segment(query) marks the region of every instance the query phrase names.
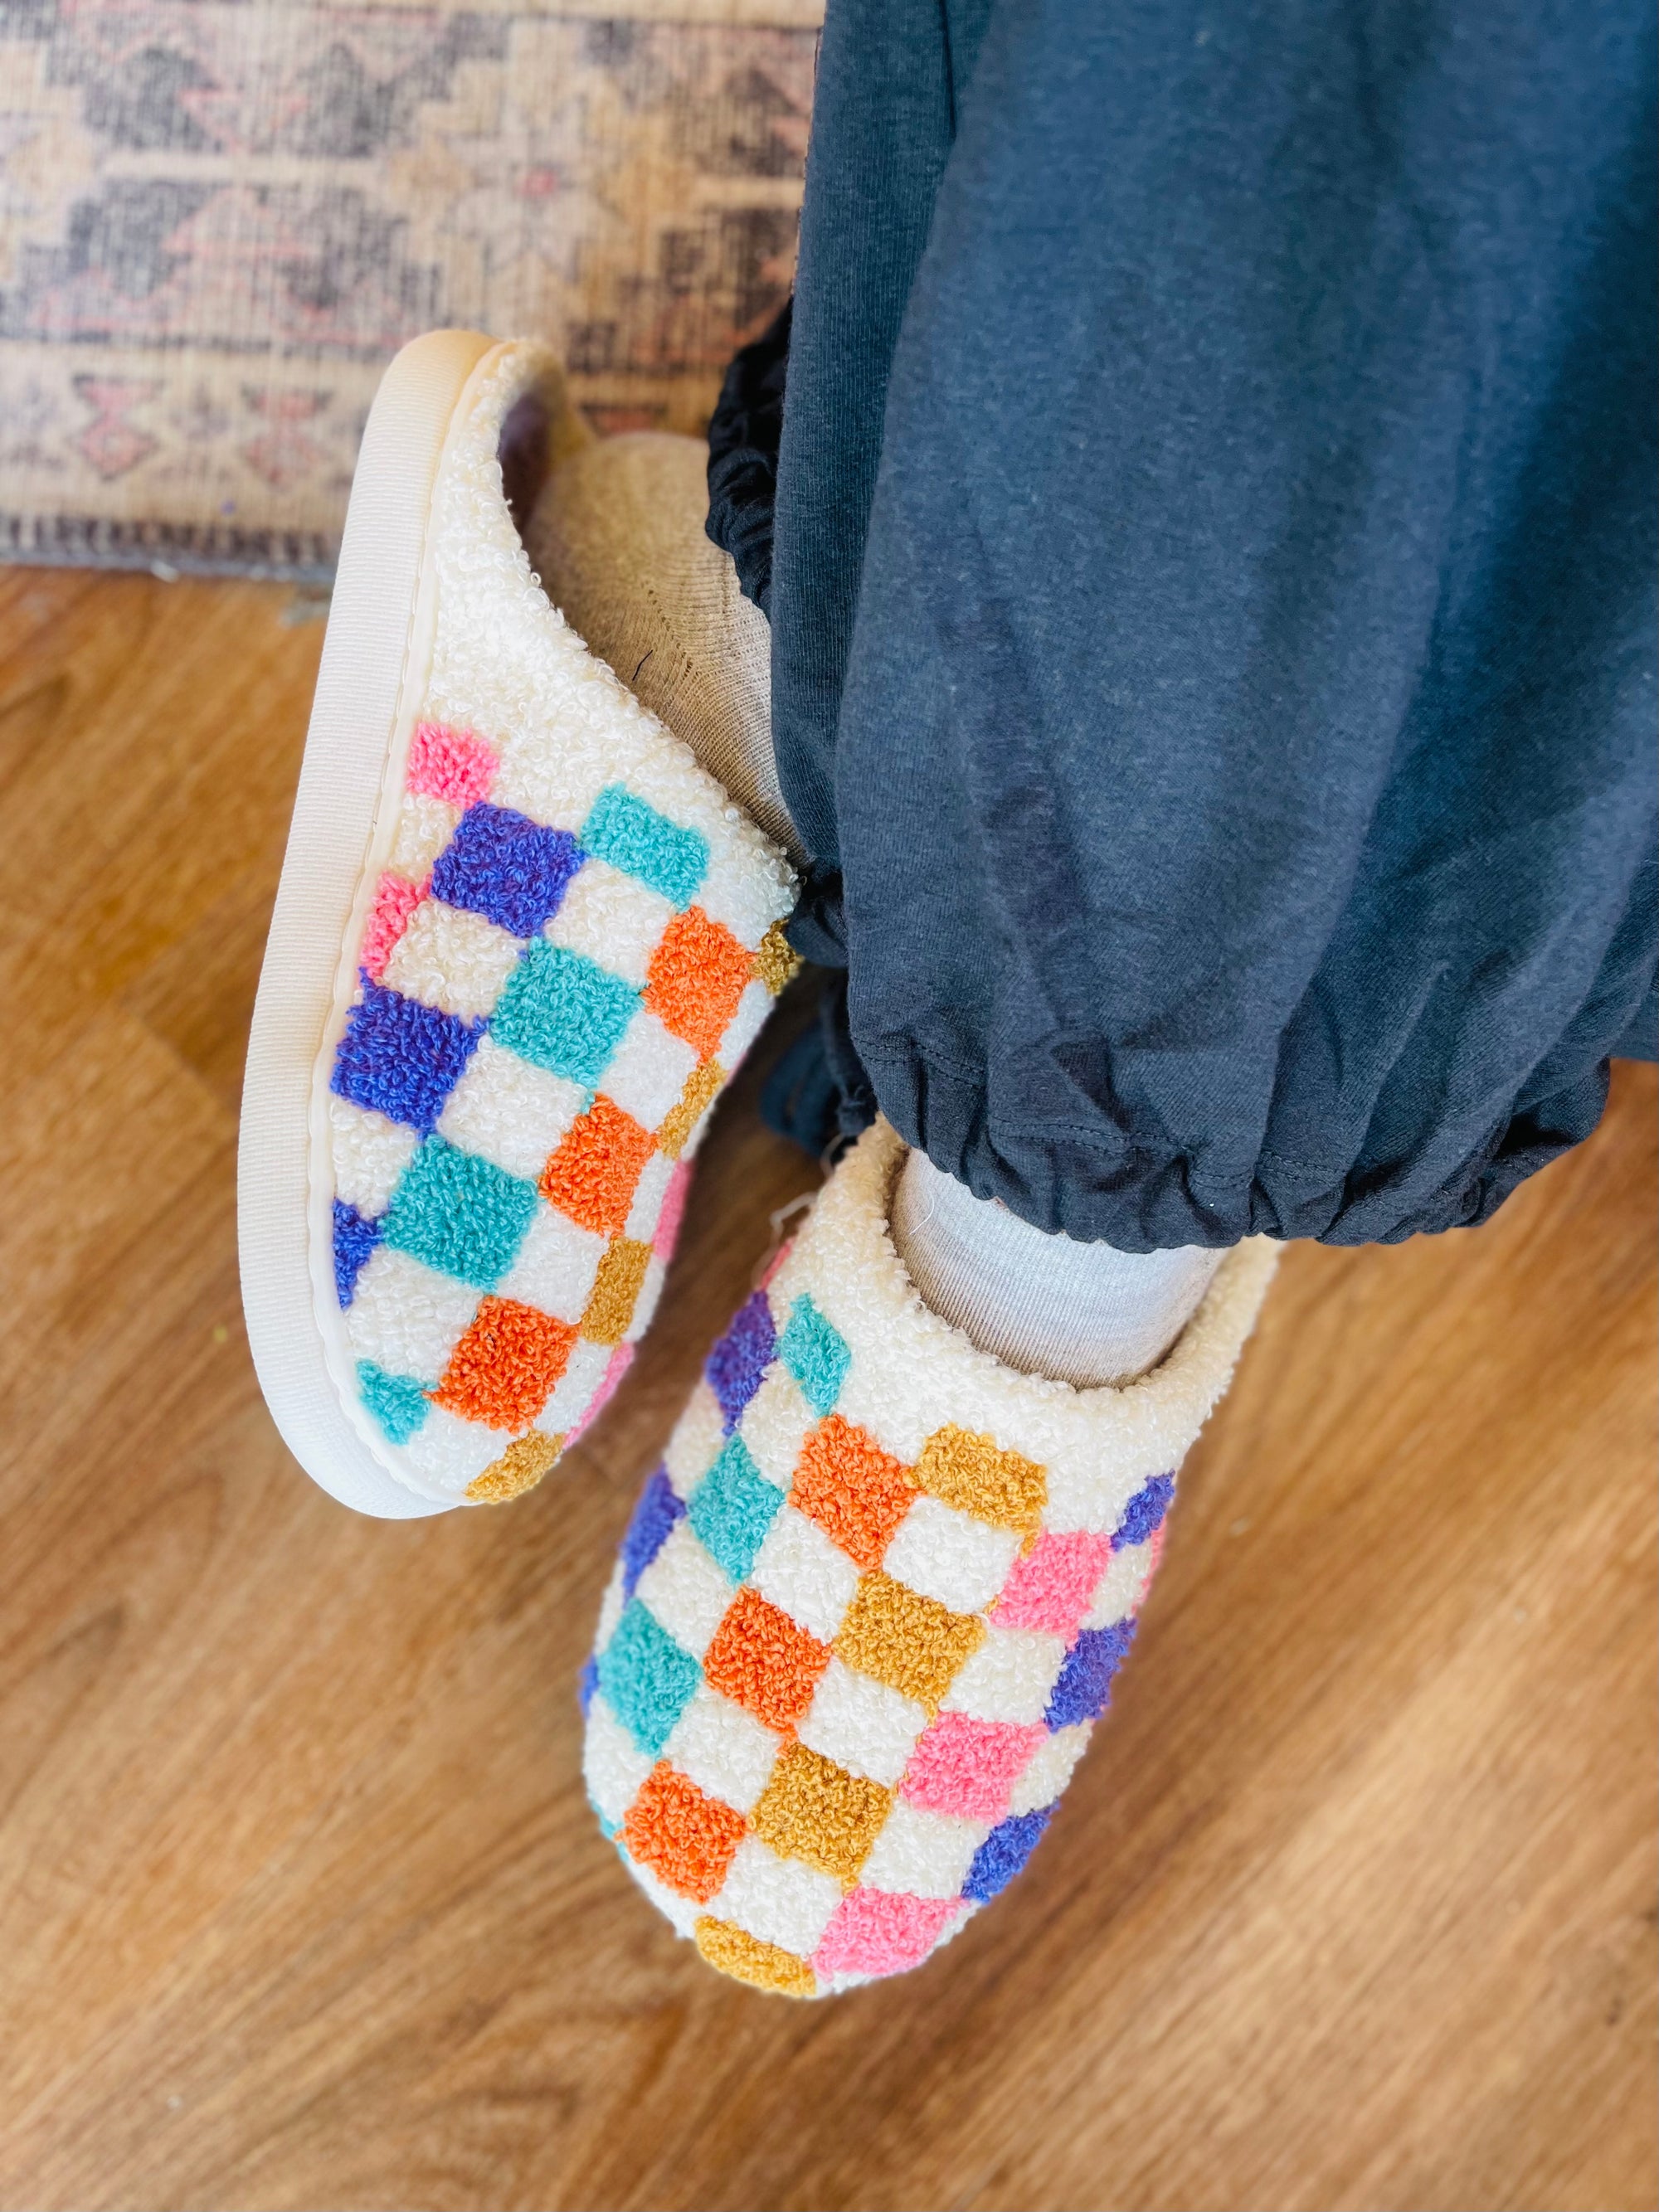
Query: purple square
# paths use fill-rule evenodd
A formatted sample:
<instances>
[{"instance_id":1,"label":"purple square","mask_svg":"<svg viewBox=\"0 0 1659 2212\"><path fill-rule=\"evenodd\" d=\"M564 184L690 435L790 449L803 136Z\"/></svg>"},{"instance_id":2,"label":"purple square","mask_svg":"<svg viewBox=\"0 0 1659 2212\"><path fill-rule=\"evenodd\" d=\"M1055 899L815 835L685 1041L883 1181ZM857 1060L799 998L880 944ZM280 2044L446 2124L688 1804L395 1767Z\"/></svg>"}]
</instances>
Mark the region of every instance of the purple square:
<instances>
[{"instance_id":1,"label":"purple square","mask_svg":"<svg viewBox=\"0 0 1659 2212\"><path fill-rule=\"evenodd\" d=\"M364 978L362 1000L351 1008L336 1058L330 1086L338 1096L428 1135L475 1049L484 1026L428 1006Z\"/></svg>"},{"instance_id":2,"label":"purple square","mask_svg":"<svg viewBox=\"0 0 1659 2212\"><path fill-rule=\"evenodd\" d=\"M641 1575L660 1549L676 1523L685 1513L685 1506L670 1485L665 1474L660 1468L653 1474L640 1495L621 1546L624 1599L631 1599Z\"/></svg>"},{"instance_id":3,"label":"purple square","mask_svg":"<svg viewBox=\"0 0 1659 2212\"><path fill-rule=\"evenodd\" d=\"M1175 1475L1165 1474L1151 1478L1130 1498L1112 1540L1115 1551L1146 1541L1162 1524L1175 1491Z\"/></svg>"},{"instance_id":4,"label":"purple square","mask_svg":"<svg viewBox=\"0 0 1659 2212\"><path fill-rule=\"evenodd\" d=\"M437 862L430 882L433 895L446 904L478 913L518 938L531 938L556 912L568 886L586 857L574 837L566 831L544 827L514 810L479 803L468 810Z\"/></svg>"},{"instance_id":5,"label":"purple square","mask_svg":"<svg viewBox=\"0 0 1659 2212\"><path fill-rule=\"evenodd\" d=\"M725 1336L715 1345L705 1364L705 1375L722 1409L724 1431L729 1435L758 1389L775 1352L775 1334L770 1306L763 1291L757 1291L737 1312Z\"/></svg>"},{"instance_id":6,"label":"purple square","mask_svg":"<svg viewBox=\"0 0 1659 2212\"><path fill-rule=\"evenodd\" d=\"M963 1895L982 1904L993 1900L1024 1868L1056 1809L1052 1804L1036 1810L1008 1818L994 1827L979 1847L963 1887Z\"/></svg>"},{"instance_id":7,"label":"purple square","mask_svg":"<svg viewBox=\"0 0 1659 2212\"><path fill-rule=\"evenodd\" d=\"M1067 1654L1044 1717L1050 1731L1097 1718L1109 1704L1110 1683L1127 1652L1136 1630L1135 1620L1127 1619L1107 1629L1081 1631Z\"/></svg>"}]
</instances>

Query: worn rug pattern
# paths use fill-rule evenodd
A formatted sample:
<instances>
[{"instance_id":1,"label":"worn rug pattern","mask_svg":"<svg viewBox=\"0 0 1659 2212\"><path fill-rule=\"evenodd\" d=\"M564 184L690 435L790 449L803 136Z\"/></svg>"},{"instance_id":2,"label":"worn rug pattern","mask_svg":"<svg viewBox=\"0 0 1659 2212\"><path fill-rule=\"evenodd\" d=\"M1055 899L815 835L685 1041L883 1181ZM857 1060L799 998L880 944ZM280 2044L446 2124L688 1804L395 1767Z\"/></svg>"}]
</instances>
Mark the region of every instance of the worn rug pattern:
<instances>
[{"instance_id":1,"label":"worn rug pattern","mask_svg":"<svg viewBox=\"0 0 1659 2212\"><path fill-rule=\"evenodd\" d=\"M326 578L334 560L356 447L380 369L406 337L445 323L550 337L565 352L577 398L598 428L702 426L727 358L781 304L793 269L819 0L631 0L602 11L554 4L345 7L319 0L0 0L0 559Z\"/></svg>"}]
</instances>

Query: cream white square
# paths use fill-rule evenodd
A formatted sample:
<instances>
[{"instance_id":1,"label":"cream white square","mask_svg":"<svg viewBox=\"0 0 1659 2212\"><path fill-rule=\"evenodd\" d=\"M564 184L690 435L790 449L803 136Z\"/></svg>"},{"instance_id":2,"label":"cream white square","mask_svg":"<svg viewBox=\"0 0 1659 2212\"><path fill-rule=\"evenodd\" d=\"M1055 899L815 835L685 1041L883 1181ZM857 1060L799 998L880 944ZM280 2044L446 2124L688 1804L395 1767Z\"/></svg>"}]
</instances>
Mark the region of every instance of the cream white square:
<instances>
[{"instance_id":1,"label":"cream white square","mask_svg":"<svg viewBox=\"0 0 1659 2212\"><path fill-rule=\"evenodd\" d=\"M615 1562L603 1598L594 1639L594 1650L600 1653L607 1647L617 1628L626 1603L624 1565L619 1557Z\"/></svg>"},{"instance_id":2,"label":"cream white square","mask_svg":"<svg viewBox=\"0 0 1659 2212\"><path fill-rule=\"evenodd\" d=\"M575 1120L586 1109L590 1095L578 1085L532 1066L487 1036L480 1040L437 1125L439 1133L451 1142L522 1178L535 1181Z\"/></svg>"},{"instance_id":3,"label":"cream white square","mask_svg":"<svg viewBox=\"0 0 1659 2212\"><path fill-rule=\"evenodd\" d=\"M715 1057L728 1076L734 1072L759 1033L775 1001L763 983L754 980L745 988L727 1029L722 1037Z\"/></svg>"},{"instance_id":4,"label":"cream white square","mask_svg":"<svg viewBox=\"0 0 1659 2212\"><path fill-rule=\"evenodd\" d=\"M408 1255L379 1245L357 1275L353 1301L346 1314L347 1333L356 1358L373 1362L387 1372L434 1385L441 1378L455 1344L473 1317L480 1295L475 1289L429 1268Z\"/></svg>"},{"instance_id":5,"label":"cream white square","mask_svg":"<svg viewBox=\"0 0 1659 2212\"><path fill-rule=\"evenodd\" d=\"M455 1493L461 1492L504 1452L509 1440L505 1434L454 1416L443 1407L433 1407L421 1427L403 1447L410 1462L434 1485Z\"/></svg>"},{"instance_id":6,"label":"cream white square","mask_svg":"<svg viewBox=\"0 0 1659 2212\"><path fill-rule=\"evenodd\" d=\"M664 1465L672 1486L682 1499L689 1498L691 1490L712 1464L724 1442L725 1433L720 1407L706 1381L699 1381L672 1434L665 1455Z\"/></svg>"},{"instance_id":7,"label":"cream white square","mask_svg":"<svg viewBox=\"0 0 1659 2212\"><path fill-rule=\"evenodd\" d=\"M331 1093L329 1103L336 1196L368 1218L383 1214L419 1142L416 1133L374 1111L362 1109Z\"/></svg>"},{"instance_id":8,"label":"cream white square","mask_svg":"<svg viewBox=\"0 0 1659 2212\"><path fill-rule=\"evenodd\" d=\"M579 1339L556 1389L533 1425L538 1431L551 1436L566 1436L586 1413L609 1366L615 1348Z\"/></svg>"},{"instance_id":9,"label":"cream white square","mask_svg":"<svg viewBox=\"0 0 1659 2212\"><path fill-rule=\"evenodd\" d=\"M905 1893L933 1899L957 1897L977 1850L989 1832L989 1825L928 1812L901 1798L896 1801L860 1877L861 1885L890 1893Z\"/></svg>"},{"instance_id":10,"label":"cream white square","mask_svg":"<svg viewBox=\"0 0 1659 2212\"><path fill-rule=\"evenodd\" d=\"M823 1643L832 1643L855 1593L859 1578L857 1567L812 1521L787 1503L774 1518L748 1577L760 1593Z\"/></svg>"},{"instance_id":11,"label":"cream white square","mask_svg":"<svg viewBox=\"0 0 1659 2212\"><path fill-rule=\"evenodd\" d=\"M460 809L425 793L408 793L402 800L394 842L387 866L414 882L424 886L438 858L448 843L459 820Z\"/></svg>"},{"instance_id":12,"label":"cream white square","mask_svg":"<svg viewBox=\"0 0 1659 2212\"><path fill-rule=\"evenodd\" d=\"M638 1790L651 1771L653 1761L639 1750L630 1733L614 1715L600 1693L596 1692L590 1705L583 1747L583 1776L590 1799L605 1821L613 1829L619 1827Z\"/></svg>"},{"instance_id":13,"label":"cream white square","mask_svg":"<svg viewBox=\"0 0 1659 2212\"><path fill-rule=\"evenodd\" d=\"M636 1883L684 1938L692 1936L697 1921L708 1911L708 1907L678 1894L660 1881L650 1869L635 1861L625 1849L618 1854Z\"/></svg>"},{"instance_id":14,"label":"cream white square","mask_svg":"<svg viewBox=\"0 0 1659 2212\"><path fill-rule=\"evenodd\" d=\"M817 1418L792 1376L780 1362L771 1365L757 1392L744 1409L738 1425L744 1443L760 1472L776 1486L786 1490L791 1486L807 1433L816 1425Z\"/></svg>"},{"instance_id":15,"label":"cream white square","mask_svg":"<svg viewBox=\"0 0 1659 2212\"><path fill-rule=\"evenodd\" d=\"M579 832L599 791L619 773L607 723L614 718L613 702L600 696L597 688L582 684L599 711L590 718L582 716L580 708L544 720L539 715L527 729L499 743L500 765L490 792L492 803L520 811L542 824Z\"/></svg>"},{"instance_id":16,"label":"cream white square","mask_svg":"<svg viewBox=\"0 0 1659 2212\"><path fill-rule=\"evenodd\" d=\"M653 1241L668 1186L676 1170L676 1163L659 1152L653 1153L642 1170L637 1184L624 1233L629 1239L649 1243Z\"/></svg>"},{"instance_id":17,"label":"cream white square","mask_svg":"<svg viewBox=\"0 0 1659 2212\"><path fill-rule=\"evenodd\" d=\"M918 1497L889 1546L882 1564L885 1572L961 1614L982 1610L1000 1590L1020 1547L1020 1534L981 1522L928 1495Z\"/></svg>"},{"instance_id":18,"label":"cream white square","mask_svg":"<svg viewBox=\"0 0 1659 2212\"><path fill-rule=\"evenodd\" d=\"M635 1593L662 1626L693 1656L702 1659L733 1595L732 1589L723 1572L684 1520L678 1522L641 1578Z\"/></svg>"},{"instance_id":19,"label":"cream white square","mask_svg":"<svg viewBox=\"0 0 1659 2212\"><path fill-rule=\"evenodd\" d=\"M1083 1626L1089 1628L1109 1627L1136 1610L1143 1600L1153 1571L1152 1541L1115 1552L1097 1587Z\"/></svg>"},{"instance_id":20,"label":"cream white square","mask_svg":"<svg viewBox=\"0 0 1659 2212\"><path fill-rule=\"evenodd\" d=\"M687 1079L698 1063L694 1049L671 1034L656 1016L642 1006L633 1017L620 1044L605 1066L602 1086L605 1093L645 1128L653 1131L678 1102Z\"/></svg>"},{"instance_id":21,"label":"cream white square","mask_svg":"<svg viewBox=\"0 0 1659 2212\"><path fill-rule=\"evenodd\" d=\"M755 951L773 921L787 918L794 902L780 866L745 841L725 836L723 823L711 836L712 860L696 902L712 919L725 925L747 950Z\"/></svg>"},{"instance_id":22,"label":"cream white square","mask_svg":"<svg viewBox=\"0 0 1659 2212\"><path fill-rule=\"evenodd\" d=\"M383 982L401 994L459 1018L477 1018L491 1014L521 951L520 942L480 915L447 906L429 896L416 907L383 969Z\"/></svg>"},{"instance_id":23,"label":"cream white square","mask_svg":"<svg viewBox=\"0 0 1659 2212\"><path fill-rule=\"evenodd\" d=\"M1017 1814L1040 1809L1055 1801L1062 1794L1089 1741L1092 1724L1085 1723L1056 1732L1037 1748L1013 1789L1010 1803L1010 1814Z\"/></svg>"},{"instance_id":24,"label":"cream white square","mask_svg":"<svg viewBox=\"0 0 1659 2212\"><path fill-rule=\"evenodd\" d=\"M733 1857L720 1893L705 1910L714 1917L737 1924L758 1939L805 1959L815 1950L842 1897L836 1880L797 1861L783 1859L752 1836L744 1839Z\"/></svg>"},{"instance_id":25,"label":"cream white square","mask_svg":"<svg viewBox=\"0 0 1659 2212\"><path fill-rule=\"evenodd\" d=\"M556 1208L539 1200L512 1268L498 1286L500 1295L521 1302L574 1326L580 1323L607 1243L599 1233L580 1227Z\"/></svg>"},{"instance_id":26,"label":"cream white square","mask_svg":"<svg viewBox=\"0 0 1659 2212\"><path fill-rule=\"evenodd\" d=\"M550 942L585 955L638 988L645 986L651 958L675 910L668 901L644 884L602 861L588 859L568 889L558 911L543 932Z\"/></svg>"},{"instance_id":27,"label":"cream white square","mask_svg":"<svg viewBox=\"0 0 1659 2212\"><path fill-rule=\"evenodd\" d=\"M1042 1719L1067 1648L1064 1638L1035 1632L999 1629L993 1621L981 1644L963 1663L944 1700L944 1708L978 1719L1030 1726Z\"/></svg>"},{"instance_id":28,"label":"cream white square","mask_svg":"<svg viewBox=\"0 0 1659 2212\"><path fill-rule=\"evenodd\" d=\"M707 1794L745 1814L753 1809L771 1776L780 1748L780 1740L741 1707L701 1683L663 1747L663 1756Z\"/></svg>"},{"instance_id":29,"label":"cream white square","mask_svg":"<svg viewBox=\"0 0 1659 2212\"><path fill-rule=\"evenodd\" d=\"M821 1678L810 1708L797 1729L801 1742L850 1771L887 1787L896 1785L928 1716L921 1704L832 1658Z\"/></svg>"}]
</instances>

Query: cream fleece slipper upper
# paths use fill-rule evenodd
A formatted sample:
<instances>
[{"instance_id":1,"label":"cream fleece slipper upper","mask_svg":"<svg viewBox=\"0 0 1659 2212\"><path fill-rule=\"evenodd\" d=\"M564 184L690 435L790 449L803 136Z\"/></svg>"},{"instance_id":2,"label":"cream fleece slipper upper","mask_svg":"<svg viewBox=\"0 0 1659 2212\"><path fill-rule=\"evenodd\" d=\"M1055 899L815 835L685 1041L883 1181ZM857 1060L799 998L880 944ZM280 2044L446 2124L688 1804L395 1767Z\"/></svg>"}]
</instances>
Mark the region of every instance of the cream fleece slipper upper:
<instances>
[{"instance_id":1,"label":"cream fleece slipper upper","mask_svg":"<svg viewBox=\"0 0 1659 2212\"><path fill-rule=\"evenodd\" d=\"M503 456L520 495L584 438L545 349L447 331L415 342L386 374L361 457L291 837L260 987L245 1091L240 1190L244 1299L260 1382L290 1448L323 1486L363 1510L394 1516L508 1498L539 1479L614 1387L653 1311L708 1109L752 1040L793 963L781 934L794 882L777 850L562 618L533 575L503 484Z\"/></svg>"},{"instance_id":2,"label":"cream fleece slipper upper","mask_svg":"<svg viewBox=\"0 0 1659 2212\"><path fill-rule=\"evenodd\" d=\"M923 1307L893 1247L886 1224L902 1142L879 1121L842 1163L801 1232L717 1346L625 1534L584 1683L587 1788L603 1825L641 1887L717 1968L759 1987L810 1997L916 1966L1019 1871L1055 1808L1133 1635L1181 1461L1229 1381L1278 1259L1278 1247L1260 1238L1230 1252L1187 1330L1157 1369L1128 1386L1081 1390L1006 1368Z\"/></svg>"}]
</instances>

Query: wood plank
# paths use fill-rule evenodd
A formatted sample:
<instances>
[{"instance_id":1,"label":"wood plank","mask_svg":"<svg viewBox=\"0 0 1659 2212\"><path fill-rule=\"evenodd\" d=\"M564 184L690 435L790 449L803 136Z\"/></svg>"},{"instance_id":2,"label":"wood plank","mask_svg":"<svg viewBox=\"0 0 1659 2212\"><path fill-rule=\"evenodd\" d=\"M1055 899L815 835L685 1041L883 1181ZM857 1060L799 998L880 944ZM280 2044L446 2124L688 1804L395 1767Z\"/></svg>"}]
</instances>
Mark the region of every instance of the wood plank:
<instances>
[{"instance_id":1,"label":"wood plank","mask_svg":"<svg viewBox=\"0 0 1659 2212\"><path fill-rule=\"evenodd\" d=\"M716 1980L635 1895L582 1802L574 1687L611 1548L704 1351L768 1249L772 1212L817 1182L812 1164L764 1132L753 1110L760 1066L808 1008L794 1002L726 1105L704 1154L662 1316L618 1403L544 1488L511 1509L390 1528L346 1515L295 1472L258 1399L236 1304L232 1185L240 1059L321 635L274 587L0 573L0 947L11 1012L0 1070L3 1638L0 1640L0 2203L21 2208L688 2207L1627 2208L1655 2203L1654 1071L1624 1068L1596 1138L1523 1189L1487 1228L1386 1250L1291 1250L1237 1387L1188 1466L1164 1570L1112 1715L1024 1880L922 1974L820 2007L789 2007Z\"/></svg>"}]
</instances>

